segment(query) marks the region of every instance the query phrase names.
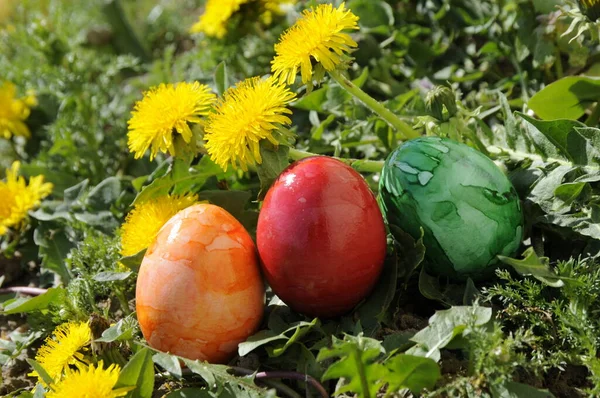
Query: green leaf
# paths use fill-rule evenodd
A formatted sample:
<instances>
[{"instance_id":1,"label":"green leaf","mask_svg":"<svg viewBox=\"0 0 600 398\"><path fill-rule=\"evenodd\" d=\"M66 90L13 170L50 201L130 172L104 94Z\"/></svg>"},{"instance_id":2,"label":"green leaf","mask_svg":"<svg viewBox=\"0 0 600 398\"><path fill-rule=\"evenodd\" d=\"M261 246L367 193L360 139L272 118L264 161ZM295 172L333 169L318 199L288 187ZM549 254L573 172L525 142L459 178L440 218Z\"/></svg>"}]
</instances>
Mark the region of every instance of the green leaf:
<instances>
[{"instance_id":1,"label":"green leaf","mask_svg":"<svg viewBox=\"0 0 600 398\"><path fill-rule=\"evenodd\" d=\"M439 283L438 278L434 276L429 275L426 271L425 266L420 270L418 285L420 293L425 297L431 300L437 300L435 301L445 302L446 297L442 292Z\"/></svg>"},{"instance_id":2,"label":"green leaf","mask_svg":"<svg viewBox=\"0 0 600 398\"><path fill-rule=\"evenodd\" d=\"M222 207L239 220L241 219L244 213L246 205L250 199L252 195L250 192L246 191L220 190L208 190L199 192L199 200L206 200L215 205Z\"/></svg>"},{"instance_id":3,"label":"green leaf","mask_svg":"<svg viewBox=\"0 0 600 398\"><path fill-rule=\"evenodd\" d=\"M394 23L393 9L389 4L381 0L352 0L348 2L347 7L352 10L353 13L359 17L359 23L361 27L370 28L376 28L382 26L392 26Z\"/></svg>"},{"instance_id":4,"label":"green leaf","mask_svg":"<svg viewBox=\"0 0 600 398\"><path fill-rule=\"evenodd\" d=\"M107 210L119 197L121 193L121 185L120 180L116 177L108 177L93 188L92 188L87 197L87 203L93 210Z\"/></svg>"},{"instance_id":5,"label":"green leaf","mask_svg":"<svg viewBox=\"0 0 600 398\"><path fill-rule=\"evenodd\" d=\"M582 192L584 188L587 184L583 182L574 182L572 183L567 183L563 184L556 188L554 192L555 196L567 204L570 204L579 197Z\"/></svg>"},{"instance_id":6,"label":"green leaf","mask_svg":"<svg viewBox=\"0 0 600 398\"><path fill-rule=\"evenodd\" d=\"M36 361L30 358L26 358L26 360L30 365L37 373L47 385L50 385L54 383L53 379L49 375L43 367Z\"/></svg>"},{"instance_id":7,"label":"green leaf","mask_svg":"<svg viewBox=\"0 0 600 398\"><path fill-rule=\"evenodd\" d=\"M276 149L268 140L262 140L260 143L260 152L262 159L262 163L256 165L257 171L261 184L261 188L258 196L260 201L266 194L271 185L284 169L288 167L289 163L289 147L280 144Z\"/></svg>"},{"instance_id":8,"label":"green leaf","mask_svg":"<svg viewBox=\"0 0 600 398\"><path fill-rule=\"evenodd\" d=\"M154 365L152 359L152 351L146 348L142 348L133 356L121 371L115 388L128 387L136 386L133 390L128 392L127 397L132 398L151 398L152 396L154 385Z\"/></svg>"},{"instance_id":9,"label":"green leaf","mask_svg":"<svg viewBox=\"0 0 600 398\"><path fill-rule=\"evenodd\" d=\"M492 398L554 398L553 394L545 390L538 389L529 385L510 381L502 384L495 384L491 386Z\"/></svg>"},{"instance_id":10,"label":"green leaf","mask_svg":"<svg viewBox=\"0 0 600 398\"><path fill-rule=\"evenodd\" d=\"M492 315L492 309L478 306L454 306L447 310L437 311L429 320L429 325L414 335L411 340L418 344L405 353L420 356L439 361L441 356L440 349L445 347L456 337L462 334L468 325L480 326L490 322Z\"/></svg>"},{"instance_id":11,"label":"green leaf","mask_svg":"<svg viewBox=\"0 0 600 398\"><path fill-rule=\"evenodd\" d=\"M92 279L99 282L121 281L126 279L133 273L129 271L125 272L124 272L103 271L94 275Z\"/></svg>"},{"instance_id":12,"label":"green leaf","mask_svg":"<svg viewBox=\"0 0 600 398\"><path fill-rule=\"evenodd\" d=\"M46 224L40 224L34 231L34 243L39 246L39 253L42 258L42 267L57 273L65 284L69 282L71 276L65 262L67 256L74 245L67 236L64 230L54 230Z\"/></svg>"},{"instance_id":13,"label":"green leaf","mask_svg":"<svg viewBox=\"0 0 600 398\"><path fill-rule=\"evenodd\" d=\"M396 248L398 252L398 275L404 279L405 284L407 284L413 273L421 264L425 256L426 249L423 243L424 230L420 228L421 234L420 239L416 240L410 235L395 225L389 225L390 229L397 243Z\"/></svg>"},{"instance_id":14,"label":"green leaf","mask_svg":"<svg viewBox=\"0 0 600 398\"><path fill-rule=\"evenodd\" d=\"M581 117L589 106L600 98L600 79L591 77L581 76L570 76L561 79L547 86L532 97L527 105L540 117L545 120L554 119L577 119Z\"/></svg>"},{"instance_id":15,"label":"green leaf","mask_svg":"<svg viewBox=\"0 0 600 398\"><path fill-rule=\"evenodd\" d=\"M49 288L46 292L36 297L30 298L18 298L10 300L4 303L4 307L2 313L3 315L7 315L19 313L26 313L34 311L47 309L51 303L56 304L60 303L64 297L64 288Z\"/></svg>"},{"instance_id":16,"label":"green leaf","mask_svg":"<svg viewBox=\"0 0 600 398\"><path fill-rule=\"evenodd\" d=\"M375 398L379 390L384 384L384 380L387 373L386 367L376 361L385 351L378 340L364 337L361 332L358 336L345 335L343 341L332 335L332 347L321 349L317 357L318 362L334 358L340 358L337 362L331 364L324 374L322 380L328 380L344 378L345 384L338 384L335 393L337 395L348 392L352 392L363 398Z\"/></svg>"},{"instance_id":17,"label":"green leaf","mask_svg":"<svg viewBox=\"0 0 600 398\"><path fill-rule=\"evenodd\" d=\"M545 156L555 158L561 156L578 165L583 165L594 164L596 159L600 153L588 140L578 132L578 129L585 129L585 125L579 122L572 120L563 120L563 119L543 121L534 119L522 113L518 113L525 121L527 129L538 147ZM540 142L538 132L548 139L556 149L558 149L559 156L548 146L547 142ZM592 139L597 140L597 138Z\"/></svg>"},{"instance_id":18,"label":"green leaf","mask_svg":"<svg viewBox=\"0 0 600 398\"><path fill-rule=\"evenodd\" d=\"M218 95L222 96L229 87L229 81L227 73L227 66L224 60L216 66L214 74L214 82Z\"/></svg>"},{"instance_id":19,"label":"green leaf","mask_svg":"<svg viewBox=\"0 0 600 398\"><path fill-rule=\"evenodd\" d=\"M549 268L549 259L546 257L538 257L534 250L531 246L522 254L525 258L521 260L513 259L509 257L501 256L497 256L501 261L511 266L521 275L525 276L530 275L541 281L549 286L556 287L562 287L565 283Z\"/></svg>"},{"instance_id":20,"label":"green leaf","mask_svg":"<svg viewBox=\"0 0 600 398\"><path fill-rule=\"evenodd\" d=\"M387 317L387 311L391 304L396 293L398 274L398 262L397 255L395 254L386 258L382 272L376 285L364 303L360 305L357 309L358 316L361 323L366 330L373 329L381 322L385 321Z\"/></svg>"},{"instance_id":21,"label":"green leaf","mask_svg":"<svg viewBox=\"0 0 600 398\"><path fill-rule=\"evenodd\" d=\"M208 156L204 156L197 165L189 169L185 173L178 169L177 176L174 176L172 171L163 176L156 179L142 189L135 199L132 205L135 205L151 199L172 193L179 194L194 192L201 188L209 178L223 173L222 169L208 158Z\"/></svg>"},{"instance_id":22,"label":"green leaf","mask_svg":"<svg viewBox=\"0 0 600 398\"><path fill-rule=\"evenodd\" d=\"M138 324L136 319L131 315L127 317L120 320L115 324L107 329L103 331L102 336L94 341L98 342L102 342L107 343L118 341L131 340L135 335L138 328Z\"/></svg>"},{"instance_id":23,"label":"green leaf","mask_svg":"<svg viewBox=\"0 0 600 398\"><path fill-rule=\"evenodd\" d=\"M136 272L138 271L147 250L148 249L144 249L139 252L131 256L129 256L121 257L119 261L124 265L131 269L131 270Z\"/></svg>"},{"instance_id":24,"label":"green leaf","mask_svg":"<svg viewBox=\"0 0 600 398\"><path fill-rule=\"evenodd\" d=\"M396 392L407 387L414 394L418 394L424 389L433 389L437 381L441 376L440 368L434 360L416 356L403 354L399 354L387 360L385 365L389 372L386 379L388 383L388 392Z\"/></svg>"},{"instance_id":25,"label":"green leaf","mask_svg":"<svg viewBox=\"0 0 600 398\"><path fill-rule=\"evenodd\" d=\"M216 365L205 362L198 361L194 361L184 358L179 357L191 371L201 376L207 384L209 389L213 391L227 388L229 394L233 393L232 397L241 396L255 398L269 397L273 396L273 392L265 390L255 384L252 376L241 377L237 377L229 373L229 368L224 365Z\"/></svg>"},{"instance_id":26,"label":"green leaf","mask_svg":"<svg viewBox=\"0 0 600 398\"><path fill-rule=\"evenodd\" d=\"M296 323L281 333L277 333L271 330L264 330L260 331L238 345L238 353L240 356L244 356L262 346L277 341L285 340L285 344L279 344L275 347L268 347L270 348L269 352L270 356L275 357L282 355L292 344L298 341L315 327L321 324L317 318L315 318L310 322L301 321Z\"/></svg>"},{"instance_id":27,"label":"green leaf","mask_svg":"<svg viewBox=\"0 0 600 398\"><path fill-rule=\"evenodd\" d=\"M152 356L153 361L167 371L172 375L178 378L182 378L182 371L179 359L172 355L166 353L158 352Z\"/></svg>"}]
</instances>

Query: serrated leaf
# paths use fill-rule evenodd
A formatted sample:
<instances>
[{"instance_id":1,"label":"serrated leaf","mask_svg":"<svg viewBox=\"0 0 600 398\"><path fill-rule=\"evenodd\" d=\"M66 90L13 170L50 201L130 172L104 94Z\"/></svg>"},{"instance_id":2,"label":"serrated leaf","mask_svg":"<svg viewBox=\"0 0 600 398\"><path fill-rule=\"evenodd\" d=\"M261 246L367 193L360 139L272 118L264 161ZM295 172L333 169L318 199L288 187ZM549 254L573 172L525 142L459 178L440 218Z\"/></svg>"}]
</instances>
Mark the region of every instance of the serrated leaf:
<instances>
[{"instance_id":1,"label":"serrated leaf","mask_svg":"<svg viewBox=\"0 0 600 398\"><path fill-rule=\"evenodd\" d=\"M314 318L311 322L306 322L304 321L298 322L281 333L277 333L271 330L264 330L260 331L238 345L238 353L240 356L244 356L253 351L259 347L266 345L275 341L285 340L284 344L278 344L274 347L269 347L269 356L276 357L282 355L292 344L298 341L315 327L320 324L318 318Z\"/></svg>"},{"instance_id":2,"label":"serrated leaf","mask_svg":"<svg viewBox=\"0 0 600 398\"><path fill-rule=\"evenodd\" d=\"M235 392L236 396L244 396L254 398L261 398L267 396L272 396L272 393L256 385L253 380L252 376L237 377L229 373L229 368L224 365L216 365L205 362L198 361L194 361L184 358L179 357L191 371L201 376L207 384L209 389L213 391L218 388L227 388L231 391Z\"/></svg>"},{"instance_id":3,"label":"serrated leaf","mask_svg":"<svg viewBox=\"0 0 600 398\"><path fill-rule=\"evenodd\" d=\"M151 398L152 396L154 385L154 365L152 359L152 352L146 348L142 348L133 356L121 371L115 388L130 387L136 386L134 387L136 388L128 392L127 397L134 398Z\"/></svg>"},{"instance_id":4,"label":"serrated leaf","mask_svg":"<svg viewBox=\"0 0 600 398\"><path fill-rule=\"evenodd\" d=\"M480 326L487 323L491 320L492 314L491 308L476 306L455 306L447 310L437 311L429 320L429 325L417 333L411 340L418 344L405 353L420 356L438 361L441 357L440 353L440 349L445 347L456 337L462 334L468 324L472 324L476 326Z\"/></svg>"},{"instance_id":5,"label":"serrated leaf","mask_svg":"<svg viewBox=\"0 0 600 398\"><path fill-rule=\"evenodd\" d=\"M182 377L182 371L179 359L177 357L161 352L157 352L152 357L153 361L174 376L180 378Z\"/></svg>"},{"instance_id":6,"label":"serrated leaf","mask_svg":"<svg viewBox=\"0 0 600 398\"><path fill-rule=\"evenodd\" d=\"M180 194L192 192L198 190L210 177L222 174L223 172L220 167L210 160L209 156L204 156L197 165L189 169L185 172L179 168L176 176L171 172L157 178L148 185L144 187L136 197L132 205L135 205L154 198L169 194Z\"/></svg>"},{"instance_id":7,"label":"serrated leaf","mask_svg":"<svg viewBox=\"0 0 600 398\"><path fill-rule=\"evenodd\" d=\"M521 260L513 259L509 257L501 256L497 256L501 261L511 266L521 275L525 276L530 275L550 286L555 287L562 287L565 283L549 268L549 259L546 257L538 257L534 250L531 246L522 254L525 258Z\"/></svg>"},{"instance_id":8,"label":"serrated leaf","mask_svg":"<svg viewBox=\"0 0 600 398\"><path fill-rule=\"evenodd\" d=\"M53 230L46 224L40 224L34 231L34 243L39 246L39 253L42 258L42 267L57 273L65 284L69 282L71 276L65 262L67 256L74 245L63 230Z\"/></svg>"},{"instance_id":9,"label":"serrated leaf","mask_svg":"<svg viewBox=\"0 0 600 398\"><path fill-rule=\"evenodd\" d=\"M542 152L548 157L554 157L561 156L578 165L585 165L592 164L595 157L592 151L594 145L588 146L588 140L577 131L587 126L575 120L567 120L563 119L549 120L544 121L535 119L524 114L518 113L524 120L528 127L528 131ZM538 137L537 131L551 142L554 147L558 149L558 154L549 151L547 143L535 139Z\"/></svg>"},{"instance_id":10,"label":"serrated leaf","mask_svg":"<svg viewBox=\"0 0 600 398\"><path fill-rule=\"evenodd\" d=\"M94 341L98 342L102 342L107 343L117 341L129 340L133 338L138 327L137 321L133 316L129 316L120 320L115 324L111 326L107 329L103 331L102 336Z\"/></svg>"},{"instance_id":11,"label":"serrated leaf","mask_svg":"<svg viewBox=\"0 0 600 398\"><path fill-rule=\"evenodd\" d=\"M362 333L357 336L345 335L343 341L332 335L332 347L321 349L317 357L318 362L333 358L340 358L337 362L330 365L323 375L322 380L327 380L344 378L346 384L338 385L334 395L338 395L347 392L352 392L363 398L376 397L377 393L382 386L387 372L385 367L376 361L385 351L379 340L363 337Z\"/></svg>"},{"instance_id":12,"label":"serrated leaf","mask_svg":"<svg viewBox=\"0 0 600 398\"><path fill-rule=\"evenodd\" d=\"M403 354L399 354L387 360L385 365L389 372L386 379L388 383L388 392L396 392L401 390L407 388L414 394L418 394L424 389L433 389L437 381L441 376L440 368L434 360L417 356Z\"/></svg>"},{"instance_id":13,"label":"serrated leaf","mask_svg":"<svg viewBox=\"0 0 600 398\"><path fill-rule=\"evenodd\" d=\"M121 193L121 185L120 180L116 177L108 177L90 190L86 200L88 206L95 210L107 210L119 197Z\"/></svg>"}]
</instances>

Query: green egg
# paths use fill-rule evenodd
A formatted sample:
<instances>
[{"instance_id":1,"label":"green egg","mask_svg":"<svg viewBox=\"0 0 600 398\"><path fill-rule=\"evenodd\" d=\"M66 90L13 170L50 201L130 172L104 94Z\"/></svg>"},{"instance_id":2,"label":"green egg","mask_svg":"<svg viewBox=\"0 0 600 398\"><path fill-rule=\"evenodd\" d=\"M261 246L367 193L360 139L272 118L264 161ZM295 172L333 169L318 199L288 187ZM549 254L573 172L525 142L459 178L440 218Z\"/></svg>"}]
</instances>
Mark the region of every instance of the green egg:
<instances>
[{"instance_id":1,"label":"green egg","mask_svg":"<svg viewBox=\"0 0 600 398\"><path fill-rule=\"evenodd\" d=\"M396 226L416 239L420 237L420 228L424 230L424 244L426 248L425 263L428 272L435 275L447 276L454 279L482 278L490 275L498 264L497 255L514 256L520 245L523 233L523 218L519 198L511 182L489 158L467 145L439 137L423 137L405 143L389 155L383 168L379 186L379 201L384 215L391 227Z\"/></svg>"}]
</instances>

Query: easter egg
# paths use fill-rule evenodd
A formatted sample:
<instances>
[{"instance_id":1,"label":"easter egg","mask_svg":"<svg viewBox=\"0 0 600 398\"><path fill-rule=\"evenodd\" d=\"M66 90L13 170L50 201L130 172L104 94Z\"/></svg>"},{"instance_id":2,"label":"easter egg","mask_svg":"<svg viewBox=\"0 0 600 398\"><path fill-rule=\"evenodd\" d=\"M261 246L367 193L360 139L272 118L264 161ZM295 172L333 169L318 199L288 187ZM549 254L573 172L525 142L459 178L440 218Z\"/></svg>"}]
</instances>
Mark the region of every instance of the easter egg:
<instances>
[{"instance_id":1,"label":"easter egg","mask_svg":"<svg viewBox=\"0 0 600 398\"><path fill-rule=\"evenodd\" d=\"M148 248L140 268L136 288L136 310L141 329L148 344L153 348L192 359L206 360L212 363L222 363L230 359L237 349L238 344L255 332L261 321L264 309L264 284L261 277L254 243L247 231L233 216L220 207L208 204L196 204L177 213L162 227L152 245Z\"/></svg>"},{"instance_id":2,"label":"easter egg","mask_svg":"<svg viewBox=\"0 0 600 398\"><path fill-rule=\"evenodd\" d=\"M277 296L294 310L312 316L330 317L348 312L369 294L381 272L386 252L386 233L383 218L374 196L362 176L352 168L335 159L320 156L307 158L296 162L283 171L267 193L260 214L257 227L257 245L264 275Z\"/></svg>"},{"instance_id":3,"label":"easter egg","mask_svg":"<svg viewBox=\"0 0 600 398\"><path fill-rule=\"evenodd\" d=\"M379 196L383 212L392 230L395 226L418 239L424 230L423 242L426 248L425 265L430 273L458 279L484 277L490 274L498 263L497 255L514 256L521 243L523 231L523 218L519 198L512 184L499 168L486 156L467 145L450 140L436 137L425 137L406 142L390 154L381 173Z\"/></svg>"}]
</instances>

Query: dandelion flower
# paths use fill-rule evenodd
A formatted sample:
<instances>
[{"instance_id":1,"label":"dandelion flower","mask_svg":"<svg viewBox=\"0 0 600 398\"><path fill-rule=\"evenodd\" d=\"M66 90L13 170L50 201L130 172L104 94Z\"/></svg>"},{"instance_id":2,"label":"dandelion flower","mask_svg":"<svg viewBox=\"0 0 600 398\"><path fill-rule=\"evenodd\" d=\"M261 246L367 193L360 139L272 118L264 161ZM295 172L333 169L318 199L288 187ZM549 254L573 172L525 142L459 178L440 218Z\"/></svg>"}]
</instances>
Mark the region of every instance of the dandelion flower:
<instances>
[{"instance_id":1,"label":"dandelion flower","mask_svg":"<svg viewBox=\"0 0 600 398\"><path fill-rule=\"evenodd\" d=\"M22 136L28 138L30 137L30 130L24 122L30 116L30 108L37 104L35 96L30 93L25 97L17 99L16 86L9 82L0 82L0 136L8 140L13 136Z\"/></svg>"},{"instance_id":2,"label":"dandelion flower","mask_svg":"<svg viewBox=\"0 0 600 398\"><path fill-rule=\"evenodd\" d=\"M293 84L297 74L300 69L303 84L310 83L313 77L313 59L317 64L317 68L323 68L328 71L332 71L343 62L345 54L358 45L345 31L358 29L358 17L345 8L344 2L337 9L330 4L324 4L310 10L305 10L301 18L290 28L284 33L275 47L276 56L272 61L272 71L277 78L288 84Z\"/></svg>"},{"instance_id":3,"label":"dandelion flower","mask_svg":"<svg viewBox=\"0 0 600 398\"><path fill-rule=\"evenodd\" d=\"M113 390L118 380L120 369L119 365L113 364L106 369L103 368L103 361L100 360L96 368L94 365L86 366L82 364L77 364L77 370L69 369L62 380L52 386L52 391L48 392L46 398L113 398L125 396L131 388L127 387Z\"/></svg>"},{"instance_id":4,"label":"dandelion flower","mask_svg":"<svg viewBox=\"0 0 600 398\"><path fill-rule=\"evenodd\" d=\"M237 12L242 4L248 3L252 0L208 0L204 13L200 18L198 22L191 27L190 32L193 33L204 33L208 36L220 38L224 37L226 33L226 24L233 14Z\"/></svg>"},{"instance_id":5,"label":"dandelion flower","mask_svg":"<svg viewBox=\"0 0 600 398\"><path fill-rule=\"evenodd\" d=\"M260 14L260 19L263 24L268 25L272 22L273 14L280 15L283 13L282 6L286 4L293 4L297 0L208 0L204 13L199 19L190 29L190 33L203 33L208 36L222 39L227 33L227 23L235 14L239 12L242 5L252 3L257 4L258 11Z\"/></svg>"},{"instance_id":6,"label":"dandelion flower","mask_svg":"<svg viewBox=\"0 0 600 398\"><path fill-rule=\"evenodd\" d=\"M0 222L0 235L4 235L10 227L18 227L26 218L28 212L40 204L41 200L50 194L52 190L52 184L44 182L44 176L39 176L31 177L28 185L22 176L18 176L20 166L20 162L14 162L11 167L6 172L6 181L0 181Z\"/></svg>"},{"instance_id":7,"label":"dandelion flower","mask_svg":"<svg viewBox=\"0 0 600 398\"><path fill-rule=\"evenodd\" d=\"M206 142L205 147L212 160L226 171L229 163L235 168L239 167L247 172L247 164L262 163L259 146L259 141L265 138L277 146L278 142L272 135L284 126L291 124L290 118L284 114L293 113L285 106L295 99L295 95L282 83L271 77L264 79L254 77L239 83L233 88L228 89L221 100L216 106L215 112L210 115L205 131L204 138Z\"/></svg>"},{"instance_id":8,"label":"dandelion flower","mask_svg":"<svg viewBox=\"0 0 600 398\"><path fill-rule=\"evenodd\" d=\"M192 140L192 132L188 123L199 123L203 120L199 116L206 116L216 98L208 86L196 82L192 83L181 82L176 85L170 84L162 84L145 92L142 100L137 102L132 113L132 117L129 121L128 144L130 151L135 152L135 158L141 158L147 150L151 148L150 158L153 159L159 151L175 156L174 137L175 133L179 133L187 144Z\"/></svg>"},{"instance_id":9,"label":"dandelion flower","mask_svg":"<svg viewBox=\"0 0 600 398\"><path fill-rule=\"evenodd\" d=\"M181 196L164 196L144 202L135 206L129 213L121 229L121 253L125 256L131 256L136 254L150 245L159 231L166 222L179 211L197 202L197 195L185 195Z\"/></svg>"},{"instance_id":10,"label":"dandelion flower","mask_svg":"<svg viewBox=\"0 0 600 398\"><path fill-rule=\"evenodd\" d=\"M261 4L264 10L260 17L262 22L266 25L270 25L272 23L273 15L280 15L284 14L283 6L295 4L296 0L261 0Z\"/></svg>"},{"instance_id":11,"label":"dandelion flower","mask_svg":"<svg viewBox=\"0 0 600 398\"><path fill-rule=\"evenodd\" d=\"M39 349L35 358L48 374L55 381L60 379L64 370L68 369L69 365L75 364L82 360L83 356L80 351L91 342L92 336L91 330L87 322L74 323L70 322L58 326L54 331L52 336L48 338L43 346ZM30 375L38 377L41 383L44 380L34 370Z\"/></svg>"}]
</instances>

